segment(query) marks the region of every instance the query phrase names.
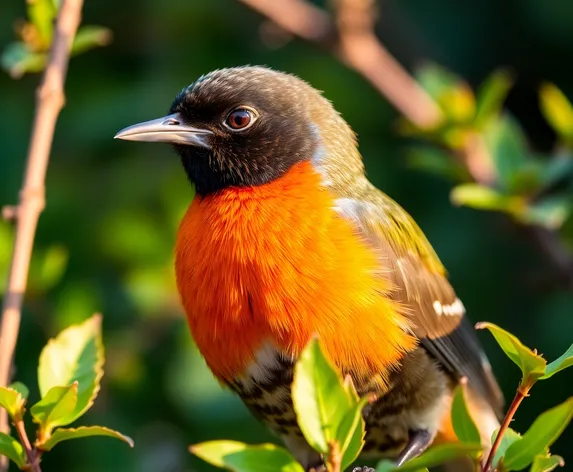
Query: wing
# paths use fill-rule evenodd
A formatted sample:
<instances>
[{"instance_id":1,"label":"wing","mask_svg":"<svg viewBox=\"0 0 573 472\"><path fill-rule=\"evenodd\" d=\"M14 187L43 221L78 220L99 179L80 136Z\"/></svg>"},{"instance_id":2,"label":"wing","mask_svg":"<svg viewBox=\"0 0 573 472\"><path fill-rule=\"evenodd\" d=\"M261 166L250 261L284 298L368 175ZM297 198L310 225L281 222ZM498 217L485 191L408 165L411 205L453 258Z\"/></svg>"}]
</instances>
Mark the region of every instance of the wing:
<instances>
[{"instance_id":1,"label":"wing","mask_svg":"<svg viewBox=\"0 0 573 472\"><path fill-rule=\"evenodd\" d=\"M447 279L446 272L427 239L412 218L399 205L370 184L354 198L340 198L336 200L336 208L339 214L352 221L357 231L379 254L384 275L390 279L396 288L393 292L393 297L406 307L413 322L415 335L419 338L423 347L440 362L447 371L456 378L467 377L469 385L490 404L495 412L500 416L504 400L493 374L489 363L473 329L465 314L465 309Z\"/></svg>"}]
</instances>

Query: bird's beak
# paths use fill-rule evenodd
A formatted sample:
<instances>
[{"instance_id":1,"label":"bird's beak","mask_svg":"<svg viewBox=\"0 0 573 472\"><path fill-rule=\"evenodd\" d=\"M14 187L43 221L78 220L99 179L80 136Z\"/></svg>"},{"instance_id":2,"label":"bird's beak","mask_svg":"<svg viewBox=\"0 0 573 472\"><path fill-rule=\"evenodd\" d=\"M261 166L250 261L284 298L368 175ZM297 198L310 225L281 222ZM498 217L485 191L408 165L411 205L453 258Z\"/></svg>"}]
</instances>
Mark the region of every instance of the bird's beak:
<instances>
[{"instance_id":1,"label":"bird's beak","mask_svg":"<svg viewBox=\"0 0 573 472\"><path fill-rule=\"evenodd\" d=\"M136 124L123 129L114 136L114 139L119 139L131 141L162 142L211 148L208 137L213 134L210 130L196 128L186 125L179 113L175 113L160 118Z\"/></svg>"}]
</instances>

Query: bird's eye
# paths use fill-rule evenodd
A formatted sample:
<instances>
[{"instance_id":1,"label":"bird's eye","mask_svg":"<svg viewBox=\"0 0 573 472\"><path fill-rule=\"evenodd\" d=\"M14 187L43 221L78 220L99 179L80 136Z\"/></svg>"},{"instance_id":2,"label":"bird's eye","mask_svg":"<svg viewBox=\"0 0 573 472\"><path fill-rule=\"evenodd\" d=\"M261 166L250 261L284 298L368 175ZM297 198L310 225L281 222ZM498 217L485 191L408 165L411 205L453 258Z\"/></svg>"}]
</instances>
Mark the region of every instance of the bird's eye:
<instances>
[{"instance_id":1,"label":"bird's eye","mask_svg":"<svg viewBox=\"0 0 573 472\"><path fill-rule=\"evenodd\" d=\"M255 121L257 117L256 113L252 110L245 108L237 108L230 113L227 117L224 124L228 128L234 131L244 130L251 126Z\"/></svg>"}]
</instances>

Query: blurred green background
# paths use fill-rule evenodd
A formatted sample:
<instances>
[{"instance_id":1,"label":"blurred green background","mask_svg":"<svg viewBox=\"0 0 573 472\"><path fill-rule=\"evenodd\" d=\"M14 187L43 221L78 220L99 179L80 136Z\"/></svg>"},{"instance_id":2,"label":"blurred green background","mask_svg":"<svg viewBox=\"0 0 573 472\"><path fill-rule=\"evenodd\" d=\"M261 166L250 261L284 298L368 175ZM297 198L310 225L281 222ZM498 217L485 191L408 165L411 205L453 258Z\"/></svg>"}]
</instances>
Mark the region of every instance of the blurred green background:
<instances>
[{"instance_id":1,"label":"blurred green background","mask_svg":"<svg viewBox=\"0 0 573 472\"><path fill-rule=\"evenodd\" d=\"M104 340L106 347L106 371L101 394L83 424L104 424L135 438L136 449L105 438L64 443L44 458L42 470L71 472L120 471L157 472L211 470L187 452L187 445L209 439L233 438L251 442L273 440L232 394L221 389L206 368L190 338L174 286L172 251L177 225L193 194L170 147L113 141L112 137L119 128L164 114L178 91L203 73L219 67L247 64L264 64L299 75L324 91L358 134L370 179L404 206L422 227L450 272L451 278L473 321L486 320L498 323L553 360L573 341L573 294L543 283L553 270L536 247L503 215L453 207L449 200L450 182L408 168L404 150L409 143L395 132L397 113L365 81L327 54L297 40L280 44L270 37L259 16L234 0L152 1L86 0L83 22L107 26L114 32L113 44L72 59L67 81L67 103L58 123L47 181L47 207L40 220L28 296L16 355L17 379L32 387L31 401L37 400L35 370L40 350L50 336L100 310L104 315ZM465 2L442 0L386 0L380 6L379 36L400 61L411 69L427 60L437 61L476 85L497 66L510 66L518 79L506 103L527 131L535 148L544 152L553 146L555 137L539 112L537 93L542 80L551 80L573 99L573 3L567 0L520 0ZM34 91L40 76L32 74L16 81L0 73L0 204L15 203L21 182L34 107ZM520 410L514 427L523 432L537 414L572 395L573 374L570 370L537 385ZM518 370L499 351L486 333L480 333L506 396L511 397L519 379ZM25 1L7 0L0 3L0 46L12 42L14 21L25 16ZM12 227L0 221L0 277L3 289L11 249ZM572 427L551 450L573 464Z\"/></svg>"}]
</instances>

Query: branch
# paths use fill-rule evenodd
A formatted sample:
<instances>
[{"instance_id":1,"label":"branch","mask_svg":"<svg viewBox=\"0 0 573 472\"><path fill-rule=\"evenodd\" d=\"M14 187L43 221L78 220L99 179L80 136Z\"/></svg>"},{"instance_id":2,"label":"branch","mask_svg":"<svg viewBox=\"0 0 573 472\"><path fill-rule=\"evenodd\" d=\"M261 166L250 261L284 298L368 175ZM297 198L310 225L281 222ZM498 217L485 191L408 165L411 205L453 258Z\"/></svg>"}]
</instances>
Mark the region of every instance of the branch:
<instances>
[{"instance_id":1,"label":"branch","mask_svg":"<svg viewBox=\"0 0 573 472\"><path fill-rule=\"evenodd\" d=\"M42 472L39 464L40 456L36 450L32 446L27 435L24 424L23 420L20 418L14 422L14 425L23 447L26 454L28 464L30 467L31 472Z\"/></svg>"},{"instance_id":2,"label":"branch","mask_svg":"<svg viewBox=\"0 0 573 472\"><path fill-rule=\"evenodd\" d=\"M338 19L336 24L327 12L302 0L238 0L271 20L284 30L313 43L335 54L340 60L363 76L403 114L412 122L422 128L433 127L441 121L442 113L432 99L378 41L373 31L373 0L337 0Z\"/></svg>"},{"instance_id":3,"label":"branch","mask_svg":"<svg viewBox=\"0 0 573 472\"><path fill-rule=\"evenodd\" d=\"M522 389L521 385L517 390L514 398L499 428L498 433L487 458L486 462L482 468L483 472L492 472L491 468L497 451L502 442L503 436L508 428L518 408L523 400L528 396L529 388L525 389Z\"/></svg>"},{"instance_id":4,"label":"branch","mask_svg":"<svg viewBox=\"0 0 573 472\"><path fill-rule=\"evenodd\" d=\"M63 90L72 42L79 25L83 0L63 0L57 17L54 35L47 66L41 83L37 90L36 103L36 110L28 154L24 181L18 207L8 207L2 214L16 221L16 234L10 271L4 299L0 332L0 386L6 386L10 382L12 361L20 324L22 304L27 282L29 267L37 223L45 204L45 176L57 118L64 104L64 94ZM6 411L0 409L0 431L8 431Z\"/></svg>"},{"instance_id":5,"label":"branch","mask_svg":"<svg viewBox=\"0 0 573 472\"><path fill-rule=\"evenodd\" d=\"M433 129L444 119L441 110L431 97L423 90L412 76L397 62L376 37L374 29L375 16L373 0L335 0L336 20L327 12L303 0L238 0L267 18L286 31L323 48L335 55L345 64L360 74L394 106L398 111L419 128ZM530 227L535 242L557 271L566 286L573 290L573 257L564 246L556 233L540 227ZM481 135L474 133L467 136L460 156L474 180L482 185L491 185L495 179L495 172L486 146Z\"/></svg>"}]
</instances>

